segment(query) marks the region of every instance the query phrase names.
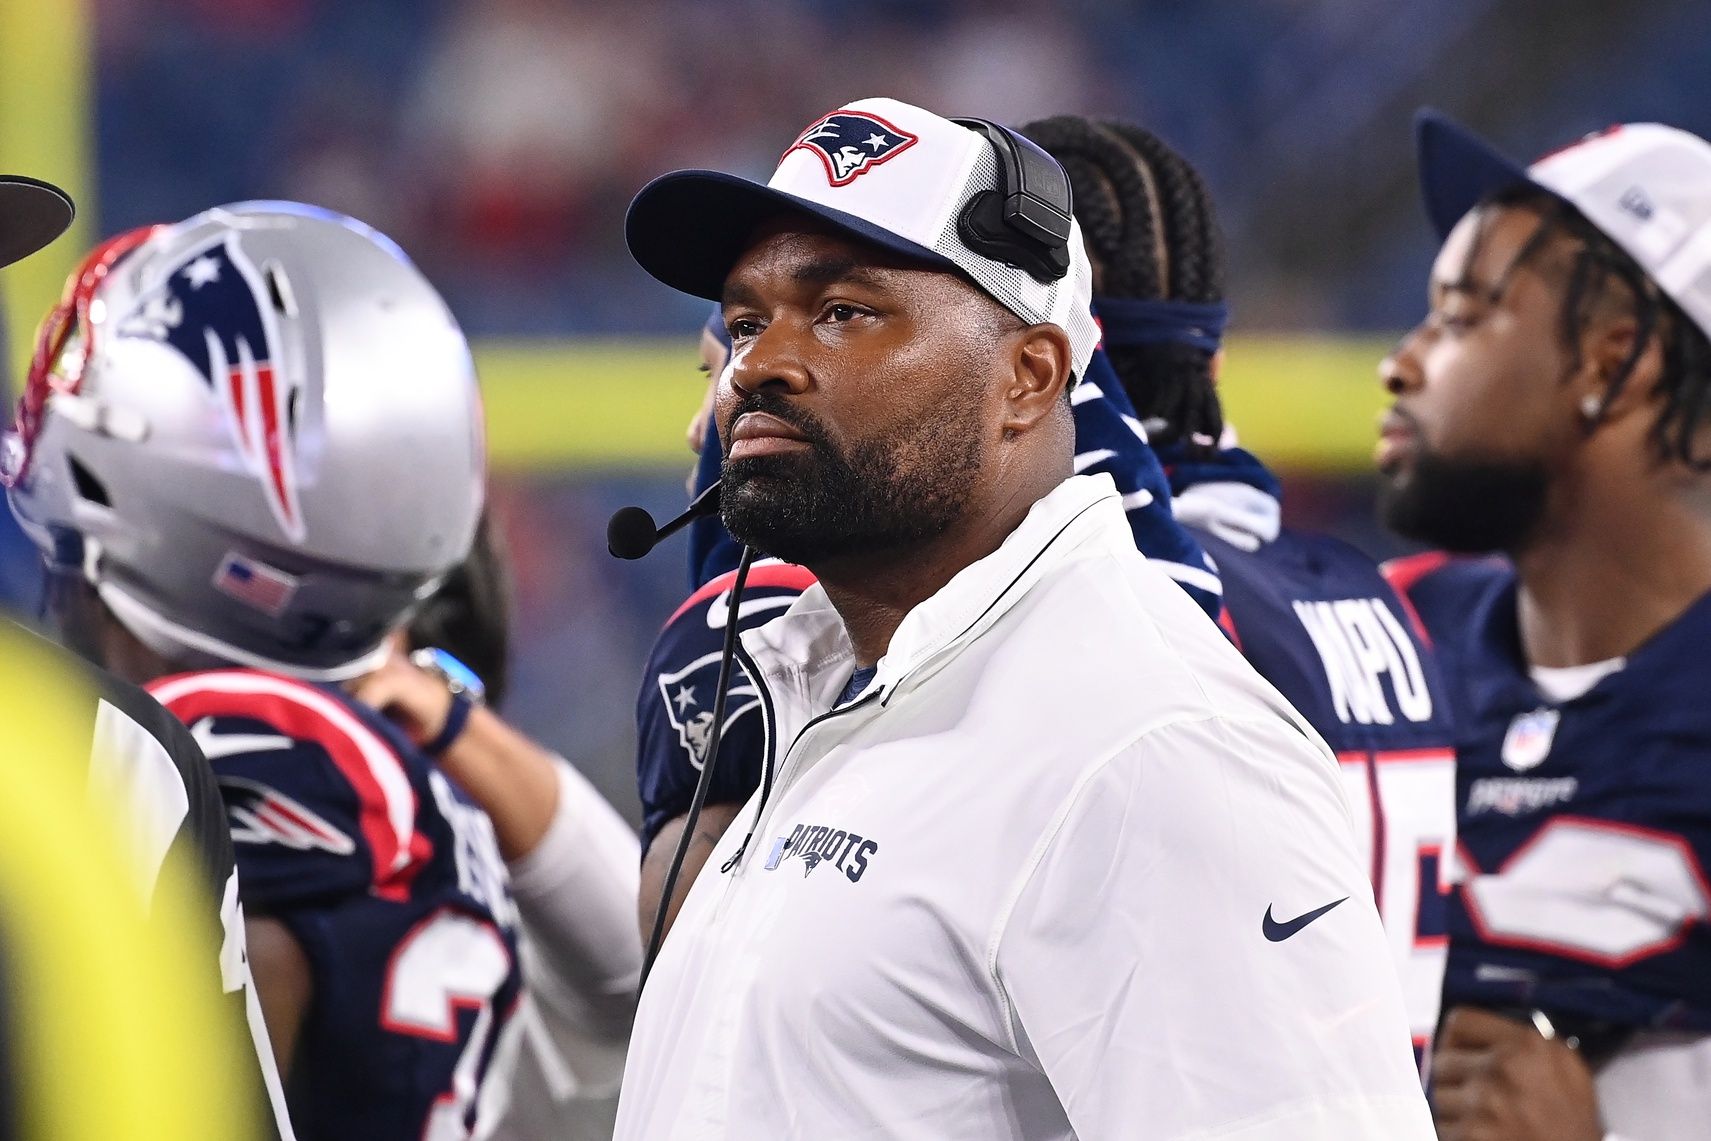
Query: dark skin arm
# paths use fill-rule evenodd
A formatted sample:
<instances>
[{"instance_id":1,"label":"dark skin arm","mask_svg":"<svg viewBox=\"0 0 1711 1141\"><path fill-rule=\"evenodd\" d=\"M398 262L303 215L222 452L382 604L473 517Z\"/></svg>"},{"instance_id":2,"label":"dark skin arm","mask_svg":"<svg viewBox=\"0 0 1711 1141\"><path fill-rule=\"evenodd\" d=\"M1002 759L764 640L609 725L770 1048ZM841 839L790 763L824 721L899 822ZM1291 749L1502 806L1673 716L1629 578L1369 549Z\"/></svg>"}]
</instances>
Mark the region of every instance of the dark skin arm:
<instances>
[{"instance_id":1,"label":"dark skin arm","mask_svg":"<svg viewBox=\"0 0 1711 1141\"><path fill-rule=\"evenodd\" d=\"M281 1079L289 1077L295 1049L312 997L313 983L309 961L297 939L282 922L268 917L251 917L246 922L246 937L250 967Z\"/></svg>"},{"instance_id":2,"label":"dark skin arm","mask_svg":"<svg viewBox=\"0 0 1711 1141\"><path fill-rule=\"evenodd\" d=\"M1471 1007L1457 1007L1449 1013L1434 1048L1432 1072L1434 1117L1440 1141L1600 1141L1603 1135L1591 1071L1577 1052L1561 1042L1543 1037L1534 1027L1495 1013Z\"/></svg>"},{"instance_id":3,"label":"dark skin arm","mask_svg":"<svg viewBox=\"0 0 1711 1141\"><path fill-rule=\"evenodd\" d=\"M663 825L645 853L642 864L638 905L639 928L644 941L650 937L672 859L682 834L687 815L674 818ZM668 934L689 888L704 865L718 840L730 826L742 807L737 804L705 804L697 822L697 826L676 885L665 929Z\"/></svg>"}]
</instances>

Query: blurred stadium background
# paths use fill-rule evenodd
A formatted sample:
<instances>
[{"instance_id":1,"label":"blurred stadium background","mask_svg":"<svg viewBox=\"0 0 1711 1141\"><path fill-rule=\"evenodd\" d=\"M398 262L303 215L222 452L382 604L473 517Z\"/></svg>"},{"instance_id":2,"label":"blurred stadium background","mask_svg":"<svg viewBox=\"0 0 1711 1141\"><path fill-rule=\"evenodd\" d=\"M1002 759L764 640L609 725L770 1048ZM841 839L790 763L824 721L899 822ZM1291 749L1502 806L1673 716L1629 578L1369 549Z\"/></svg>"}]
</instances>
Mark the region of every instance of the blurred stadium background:
<instances>
[{"instance_id":1,"label":"blurred stadium background","mask_svg":"<svg viewBox=\"0 0 1711 1141\"><path fill-rule=\"evenodd\" d=\"M641 565L618 564L604 553L604 519L625 502L674 513L689 463L683 429L701 394L693 343L705 307L653 284L629 262L620 237L623 207L646 178L674 166L709 165L763 176L804 121L851 98L888 93L942 111L1017 121L1064 110L1132 117L1168 137L1208 174L1230 239L1235 327L1225 371L1226 404L1245 442L1286 475L1291 521L1335 531L1380 556L1396 548L1372 523L1366 468L1380 396L1373 369L1389 341L1418 316L1433 242L1415 198L1409 115L1424 102L1447 109L1522 155L1623 119L1661 119L1711 137L1711 16L1700 0L865 0L0 0L0 170L49 178L73 190L82 210L77 233L1 276L11 375L23 368L33 328L82 250L98 236L245 198L298 198L352 213L397 237L446 295L479 348L495 473L494 507L509 539L518 585L513 719L583 767L624 811L634 812L631 712L647 645L687 586L680 539ZM8 519L0 537L0 596L28 618L38 605L35 566Z\"/></svg>"}]
</instances>

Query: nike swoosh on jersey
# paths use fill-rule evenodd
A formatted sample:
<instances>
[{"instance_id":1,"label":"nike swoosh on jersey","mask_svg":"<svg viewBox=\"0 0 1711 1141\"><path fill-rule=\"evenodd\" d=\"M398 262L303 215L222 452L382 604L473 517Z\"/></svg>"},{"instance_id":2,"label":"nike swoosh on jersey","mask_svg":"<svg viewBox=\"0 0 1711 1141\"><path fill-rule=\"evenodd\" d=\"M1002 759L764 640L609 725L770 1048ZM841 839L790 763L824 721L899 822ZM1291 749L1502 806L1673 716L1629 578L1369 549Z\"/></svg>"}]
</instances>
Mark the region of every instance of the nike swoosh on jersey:
<instances>
[{"instance_id":1,"label":"nike swoosh on jersey","mask_svg":"<svg viewBox=\"0 0 1711 1141\"><path fill-rule=\"evenodd\" d=\"M276 735L254 734L216 734L212 728L214 717L203 717L191 727L191 735L209 761L236 754L277 750L291 748L294 742L288 737Z\"/></svg>"},{"instance_id":2,"label":"nike swoosh on jersey","mask_svg":"<svg viewBox=\"0 0 1711 1141\"><path fill-rule=\"evenodd\" d=\"M1262 922L1262 931L1266 939L1273 942L1280 942L1289 938L1323 915L1336 907L1348 898L1346 896L1290 920L1280 922L1274 919L1269 905Z\"/></svg>"},{"instance_id":3,"label":"nike swoosh on jersey","mask_svg":"<svg viewBox=\"0 0 1711 1141\"><path fill-rule=\"evenodd\" d=\"M770 597L741 601L738 610L739 623L751 615L772 608L785 609L795 602L797 595L793 594L782 597ZM716 595L709 605L706 617L708 627L713 630L721 630L725 628L728 616L730 591L728 589Z\"/></svg>"}]
</instances>

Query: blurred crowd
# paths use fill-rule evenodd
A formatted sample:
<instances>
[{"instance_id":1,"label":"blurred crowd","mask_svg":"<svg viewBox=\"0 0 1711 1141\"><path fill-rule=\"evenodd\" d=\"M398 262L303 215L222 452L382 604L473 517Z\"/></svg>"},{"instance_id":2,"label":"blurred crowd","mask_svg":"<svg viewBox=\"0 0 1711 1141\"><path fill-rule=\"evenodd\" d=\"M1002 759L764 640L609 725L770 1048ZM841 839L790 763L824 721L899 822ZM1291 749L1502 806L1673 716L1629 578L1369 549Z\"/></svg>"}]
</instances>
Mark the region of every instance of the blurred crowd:
<instances>
[{"instance_id":1,"label":"blurred crowd","mask_svg":"<svg viewBox=\"0 0 1711 1141\"><path fill-rule=\"evenodd\" d=\"M806 115L873 92L1015 123L1052 112L1109 113L1150 123L1204 171L1232 240L1231 291L1238 328L1396 330L1419 316L1419 271L1434 247L1416 205L1405 117L1420 102L1456 107L1499 139L1563 138L1615 118L1663 117L1711 134L1711 71L1701 66L1692 3L1639 0L1616 16L1597 0L1450 0L1426 6L1391 0L876 0L858 5L796 0L96 0L98 228L103 234L249 197L313 200L370 221L406 246L474 335L682 334L687 354L704 309L644 277L623 250L622 212L636 190L660 171L698 164L763 176ZM496 510L517 561L520 665L512 706L519 723L579 761L616 803L631 804L631 677L600 667L607 657L639 661L682 585L675 555L640 566L614 564L600 549L606 513L629 501L668 516L680 501L681 471L612 479L579 474L499 480ZM1397 548L1374 527L1367 482L1298 479L1284 508L1294 522L1337 532L1379 555ZM34 560L17 540L0 573L15 608L35 609ZM1581 73L1575 58L1604 61Z\"/></svg>"},{"instance_id":2,"label":"blurred crowd","mask_svg":"<svg viewBox=\"0 0 1711 1141\"><path fill-rule=\"evenodd\" d=\"M111 230L189 213L211 202L270 196L313 200L373 221L413 251L475 334L662 333L693 326L700 314L646 282L622 251L623 207L652 174L690 164L764 175L804 116L880 90L949 113L973 113L1013 123L1050 113L1102 112L1150 123L1205 170L1241 254L1233 268L1237 310L1248 327L1396 329L1414 318L1419 303L1411 274L1431 245L1409 195L1406 115L1420 103L1441 103L1501 138L1562 137L1624 119L1711 107L1684 0L1641 0L1621 8L1597 2L1223 0L1213 6L1181 0L890 0L852 5L810 0L198 0L98 0L101 228ZM1590 82L1577 72L1586 60L1600 61Z\"/></svg>"}]
</instances>

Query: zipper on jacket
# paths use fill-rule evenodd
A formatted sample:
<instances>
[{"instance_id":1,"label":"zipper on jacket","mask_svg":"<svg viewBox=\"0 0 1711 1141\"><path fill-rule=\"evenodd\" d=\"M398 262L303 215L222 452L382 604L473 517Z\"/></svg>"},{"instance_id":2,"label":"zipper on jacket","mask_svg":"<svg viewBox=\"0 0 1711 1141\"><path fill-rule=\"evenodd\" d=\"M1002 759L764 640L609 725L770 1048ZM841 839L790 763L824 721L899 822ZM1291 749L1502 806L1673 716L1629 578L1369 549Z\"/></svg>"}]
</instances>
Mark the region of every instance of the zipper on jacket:
<instances>
[{"instance_id":1,"label":"zipper on jacket","mask_svg":"<svg viewBox=\"0 0 1711 1141\"><path fill-rule=\"evenodd\" d=\"M1029 572L1033 567L1082 516L1097 506L1097 502L1088 504L1065 521L1003 588L997 592L981 613L960 632L922 659L883 690L871 689L847 705L839 706L807 721L776 766L781 775L789 759L789 754L810 730L832 717L858 709L876 699L885 707L905 682L958 646ZM739 864L763 817L774 785L774 761L770 756L764 768L761 796L749 829L738 847L720 868L721 873L729 873ZM762 696L767 712L771 713L771 696L763 676L739 639L734 652Z\"/></svg>"},{"instance_id":2,"label":"zipper on jacket","mask_svg":"<svg viewBox=\"0 0 1711 1141\"><path fill-rule=\"evenodd\" d=\"M810 731L831 718L856 710L881 698L881 691L874 688L846 705L838 706L809 720L796 735L780 760L769 757L764 769L761 795L749 828L739 846L720 868L721 873L729 873L740 863L752 838L759 828L775 785L775 768L781 777L795 748ZM737 656L761 693L765 695L770 709L770 695L762 674L739 642Z\"/></svg>"}]
</instances>

